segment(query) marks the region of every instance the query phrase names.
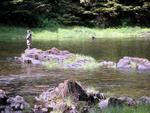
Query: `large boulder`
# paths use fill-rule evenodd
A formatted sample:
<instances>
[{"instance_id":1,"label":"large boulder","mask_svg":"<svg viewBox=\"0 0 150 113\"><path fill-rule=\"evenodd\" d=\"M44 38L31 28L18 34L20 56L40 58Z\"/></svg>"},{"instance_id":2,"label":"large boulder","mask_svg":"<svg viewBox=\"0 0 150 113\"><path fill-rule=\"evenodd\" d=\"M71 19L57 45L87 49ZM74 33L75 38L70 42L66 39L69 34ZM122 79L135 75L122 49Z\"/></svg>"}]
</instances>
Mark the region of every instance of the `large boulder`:
<instances>
[{"instance_id":1,"label":"large boulder","mask_svg":"<svg viewBox=\"0 0 150 113\"><path fill-rule=\"evenodd\" d=\"M44 92L39 96L40 97L35 99L40 100L44 101L43 100L45 101L52 100L57 97L57 98L64 99L70 96L71 97L75 100L78 101L78 100L80 101L84 101L88 100L88 96L86 92L76 81L72 80L65 80L64 83L61 83L58 85L59 86L53 89L49 89L45 92Z\"/></svg>"},{"instance_id":2,"label":"large boulder","mask_svg":"<svg viewBox=\"0 0 150 113\"><path fill-rule=\"evenodd\" d=\"M98 94L88 94L86 90L77 82L73 80L65 80L64 83L60 83L56 88L50 89L49 89L41 94L38 98L37 96L36 99L41 105L42 102L42 107L39 109L42 110L42 108L50 109L54 111L56 110L60 110L64 112L65 113L70 113L71 111L75 111L72 113L79 113L77 112L80 107L83 111L83 108L89 108L85 106L86 105L91 105L96 103L98 99L100 99L104 97L103 95L96 93ZM81 102L85 103L85 105L81 106L80 103L83 103Z\"/></svg>"},{"instance_id":3,"label":"large boulder","mask_svg":"<svg viewBox=\"0 0 150 113\"><path fill-rule=\"evenodd\" d=\"M145 31L147 32L143 32L138 36L148 39L150 39L150 31Z\"/></svg>"},{"instance_id":4,"label":"large boulder","mask_svg":"<svg viewBox=\"0 0 150 113\"><path fill-rule=\"evenodd\" d=\"M145 70L150 70L150 61L147 59L135 57L123 57L122 60L121 58L117 64L117 68L120 69L135 69L140 71Z\"/></svg>"},{"instance_id":5,"label":"large boulder","mask_svg":"<svg viewBox=\"0 0 150 113\"><path fill-rule=\"evenodd\" d=\"M54 60L59 61L57 62L65 60L65 59L69 57L67 56L70 56L70 52L65 50L63 51L60 50L54 47L55 48L48 49L50 50L43 51L39 49L35 48L30 49L26 49L25 52L21 55L22 56L16 59L24 63L31 64L42 64L44 62Z\"/></svg>"}]
</instances>

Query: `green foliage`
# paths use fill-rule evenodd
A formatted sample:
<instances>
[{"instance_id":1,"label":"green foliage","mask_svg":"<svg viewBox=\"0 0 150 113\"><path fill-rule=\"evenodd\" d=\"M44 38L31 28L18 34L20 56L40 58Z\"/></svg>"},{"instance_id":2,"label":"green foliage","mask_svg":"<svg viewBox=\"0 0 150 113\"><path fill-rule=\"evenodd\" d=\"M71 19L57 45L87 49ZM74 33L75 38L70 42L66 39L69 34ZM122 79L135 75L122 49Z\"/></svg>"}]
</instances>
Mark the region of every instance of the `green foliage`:
<instances>
[{"instance_id":1,"label":"green foliage","mask_svg":"<svg viewBox=\"0 0 150 113\"><path fill-rule=\"evenodd\" d=\"M37 17L39 22L38 25L38 27L43 27L48 28L52 30L57 29L60 25L57 21L53 19L54 20L49 20L47 17L43 16L39 16Z\"/></svg>"},{"instance_id":2,"label":"green foliage","mask_svg":"<svg viewBox=\"0 0 150 113\"><path fill-rule=\"evenodd\" d=\"M90 26L107 27L121 25L138 25L143 26L141 25L149 26L150 20L150 2L147 0L76 0L42 0L44 1L38 0L8 0L4 1L4 0L0 3L0 19L1 23L12 24L12 25L33 26L45 26L45 24L49 26L51 26L52 25L47 22L54 20L58 22L57 23L68 25L79 25ZM43 20L42 22L40 21Z\"/></svg>"}]
</instances>

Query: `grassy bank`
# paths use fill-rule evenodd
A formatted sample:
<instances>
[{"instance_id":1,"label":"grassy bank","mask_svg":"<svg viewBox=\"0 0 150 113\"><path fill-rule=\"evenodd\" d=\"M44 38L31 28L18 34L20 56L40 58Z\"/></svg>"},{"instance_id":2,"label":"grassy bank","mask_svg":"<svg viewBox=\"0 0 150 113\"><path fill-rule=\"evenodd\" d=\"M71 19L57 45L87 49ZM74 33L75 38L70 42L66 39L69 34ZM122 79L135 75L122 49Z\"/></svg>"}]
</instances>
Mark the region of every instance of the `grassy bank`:
<instances>
[{"instance_id":1,"label":"grassy bank","mask_svg":"<svg viewBox=\"0 0 150 113\"><path fill-rule=\"evenodd\" d=\"M91 28L75 26L73 27L55 26L57 27L45 28L34 28L30 29L33 31L33 40L36 41L41 41L56 40L84 40L91 39L92 35L93 36L97 38L109 38L113 39L124 38L133 37L131 38L138 37L141 32L143 32L150 31L150 28L131 27L110 28L103 29L97 28ZM0 26L0 41L10 41L23 40L25 39L26 31L28 28L15 27L5 26Z\"/></svg>"},{"instance_id":2,"label":"grassy bank","mask_svg":"<svg viewBox=\"0 0 150 113\"><path fill-rule=\"evenodd\" d=\"M100 108L95 108L90 111L90 113L150 113L150 105L139 105L135 107L126 107L128 106L124 107L113 107L107 108L103 110L98 109Z\"/></svg>"}]
</instances>

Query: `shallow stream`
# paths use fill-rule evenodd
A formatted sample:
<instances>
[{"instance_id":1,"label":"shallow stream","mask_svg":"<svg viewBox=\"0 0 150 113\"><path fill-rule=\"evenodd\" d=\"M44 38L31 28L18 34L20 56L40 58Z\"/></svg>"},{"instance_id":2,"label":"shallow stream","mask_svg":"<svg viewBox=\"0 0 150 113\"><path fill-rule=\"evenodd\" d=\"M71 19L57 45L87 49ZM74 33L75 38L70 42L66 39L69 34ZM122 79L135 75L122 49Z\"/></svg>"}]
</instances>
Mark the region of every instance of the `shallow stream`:
<instances>
[{"instance_id":1,"label":"shallow stream","mask_svg":"<svg viewBox=\"0 0 150 113\"><path fill-rule=\"evenodd\" d=\"M62 82L67 79L74 79L80 82L84 86L89 87L93 87L100 91L108 94L109 95L128 95L136 98L145 95L150 96L150 72L145 72L141 73L134 71L130 72L126 72L108 69L104 69L100 68L100 69L86 71L82 70L47 70L40 66L26 65L16 63L12 60L16 56L20 56L24 51L26 47L25 42L0 42L0 89L4 89L8 93L11 95L21 95L25 97L30 103L34 103L34 96L36 96L40 93L45 90L49 87L55 87L58 83ZM38 42L33 42L33 46L44 50L48 49L52 47L56 47L62 50L68 50L73 53L76 53L91 56L95 58L98 61L106 60L117 61L124 56L128 56L141 57L146 58L150 60L150 41L146 40L136 40L126 39L122 40L120 39L116 40L108 39L96 39L93 41L89 40L85 41L60 41Z\"/></svg>"}]
</instances>

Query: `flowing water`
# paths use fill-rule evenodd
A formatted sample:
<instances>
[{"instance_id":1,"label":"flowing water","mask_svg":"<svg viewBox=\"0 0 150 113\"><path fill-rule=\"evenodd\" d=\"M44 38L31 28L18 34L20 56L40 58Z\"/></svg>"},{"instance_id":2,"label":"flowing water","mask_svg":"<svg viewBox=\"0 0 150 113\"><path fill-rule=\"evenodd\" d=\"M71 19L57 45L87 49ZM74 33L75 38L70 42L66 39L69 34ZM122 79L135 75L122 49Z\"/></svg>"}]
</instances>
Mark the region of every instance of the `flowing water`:
<instances>
[{"instance_id":1,"label":"flowing water","mask_svg":"<svg viewBox=\"0 0 150 113\"><path fill-rule=\"evenodd\" d=\"M103 92L109 95L128 95L136 98L145 95L150 96L150 72L142 72L142 73L134 71L132 72L126 72L108 69L104 69L100 68L100 69L86 71L82 70L47 70L40 66L36 66L23 64L14 63L13 59L15 56L19 56L23 53L26 46L24 42L10 42L12 43L4 42L0 42L0 89L4 89L8 93L11 95L21 95L25 97L30 103L34 103L34 96L36 96L43 91L50 87L55 87L58 83L62 82L67 79L74 79L80 82L84 86L92 88L93 87L101 92ZM65 50L69 50L71 52L90 56L94 57L97 61L108 60L117 61L124 56L130 56L141 57L146 58L150 60L150 41L146 40L133 40L129 39L119 40L97 39L93 41L89 40L85 41L60 41L38 42L33 42L33 47L40 48L44 50L54 47Z\"/></svg>"}]
</instances>

